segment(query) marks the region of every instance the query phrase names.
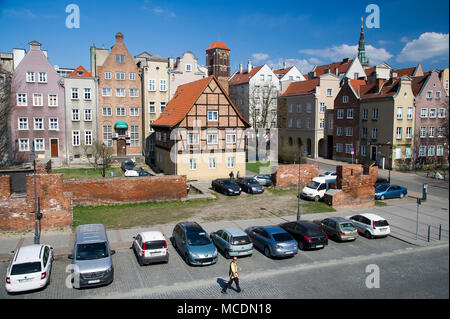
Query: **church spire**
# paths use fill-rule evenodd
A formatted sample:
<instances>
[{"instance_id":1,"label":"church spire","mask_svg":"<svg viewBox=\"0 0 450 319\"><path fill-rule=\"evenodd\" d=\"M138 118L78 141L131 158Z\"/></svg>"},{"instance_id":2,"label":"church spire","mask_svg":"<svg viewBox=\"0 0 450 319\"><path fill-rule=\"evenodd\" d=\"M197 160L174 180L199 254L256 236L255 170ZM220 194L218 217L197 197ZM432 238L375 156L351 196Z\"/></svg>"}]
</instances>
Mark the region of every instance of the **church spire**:
<instances>
[{"instance_id":1,"label":"church spire","mask_svg":"<svg viewBox=\"0 0 450 319\"><path fill-rule=\"evenodd\" d=\"M367 58L366 56L365 49L364 30L363 17L361 17L361 25L360 38L358 48L358 57L363 67L370 67L369 60L368 56Z\"/></svg>"}]
</instances>

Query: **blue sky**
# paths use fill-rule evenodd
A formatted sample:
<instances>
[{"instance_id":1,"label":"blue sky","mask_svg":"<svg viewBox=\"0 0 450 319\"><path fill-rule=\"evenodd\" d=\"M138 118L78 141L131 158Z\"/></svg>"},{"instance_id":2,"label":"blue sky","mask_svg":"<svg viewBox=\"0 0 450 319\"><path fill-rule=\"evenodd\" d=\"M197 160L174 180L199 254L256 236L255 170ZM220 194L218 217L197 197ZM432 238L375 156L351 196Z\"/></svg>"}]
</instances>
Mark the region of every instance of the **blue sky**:
<instances>
[{"instance_id":1,"label":"blue sky","mask_svg":"<svg viewBox=\"0 0 450 319\"><path fill-rule=\"evenodd\" d=\"M305 74L316 64L326 64L347 57L355 57L362 16L367 18L366 8L367 4L376 4L380 10L380 28L365 28L365 36L368 54L372 65L384 61L396 68L410 67L421 63L425 71L445 68L449 63L449 1L388 0L306 1L301 0L291 1L247 1L243 0L217 1L184 0L180 1L138 0L118 1L114 0L102 1L74 0L70 1L46 0L32 1L0 0L0 52L12 52L12 48L28 48L28 42L38 40L48 52L51 64L63 67L76 67L80 65L90 68L89 51L90 45L110 47L115 43L114 33L121 31L132 57L144 51L168 57L177 57L189 50L195 54L200 64L205 65L205 50L212 41L224 41L231 49L231 70L236 70L241 62L245 68L249 58L255 66L265 63L275 67L282 61L299 67ZM80 28L66 28L66 6L72 3L78 5L80 12Z\"/></svg>"}]
</instances>

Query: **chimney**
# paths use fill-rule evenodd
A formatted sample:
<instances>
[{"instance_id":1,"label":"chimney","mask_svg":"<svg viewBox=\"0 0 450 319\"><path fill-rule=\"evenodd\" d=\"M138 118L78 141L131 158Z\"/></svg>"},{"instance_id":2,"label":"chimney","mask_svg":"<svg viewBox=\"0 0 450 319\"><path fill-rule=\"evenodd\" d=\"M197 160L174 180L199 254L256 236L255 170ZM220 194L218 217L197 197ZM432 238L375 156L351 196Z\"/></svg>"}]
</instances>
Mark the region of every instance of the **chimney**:
<instances>
[{"instance_id":1,"label":"chimney","mask_svg":"<svg viewBox=\"0 0 450 319\"><path fill-rule=\"evenodd\" d=\"M120 42L118 41L122 42L124 38L123 34L121 32L117 32L119 33L116 33L115 37L117 42Z\"/></svg>"},{"instance_id":2,"label":"chimney","mask_svg":"<svg viewBox=\"0 0 450 319\"><path fill-rule=\"evenodd\" d=\"M252 65L251 60L248 60L248 64L247 69L248 73L250 73L252 69Z\"/></svg>"},{"instance_id":3,"label":"chimney","mask_svg":"<svg viewBox=\"0 0 450 319\"><path fill-rule=\"evenodd\" d=\"M242 73L243 69L243 67L242 62L239 66L239 72Z\"/></svg>"},{"instance_id":4,"label":"chimney","mask_svg":"<svg viewBox=\"0 0 450 319\"><path fill-rule=\"evenodd\" d=\"M348 63L349 59L350 58L344 58L342 61L343 64Z\"/></svg>"},{"instance_id":5,"label":"chimney","mask_svg":"<svg viewBox=\"0 0 450 319\"><path fill-rule=\"evenodd\" d=\"M25 56L26 54L25 49L13 49L13 59L14 69L16 69L19 64Z\"/></svg>"},{"instance_id":6,"label":"chimney","mask_svg":"<svg viewBox=\"0 0 450 319\"><path fill-rule=\"evenodd\" d=\"M286 69L286 63L287 62L283 61L283 69Z\"/></svg>"},{"instance_id":7,"label":"chimney","mask_svg":"<svg viewBox=\"0 0 450 319\"><path fill-rule=\"evenodd\" d=\"M392 72L392 79L396 79L398 75L397 72Z\"/></svg>"},{"instance_id":8,"label":"chimney","mask_svg":"<svg viewBox=\"0 0 450 319\"><path fill-rule=\"evenodd\" d=\"M335 68L335 75L339 75L339 73L338 68Z\"/></svg>"}]
</instances>

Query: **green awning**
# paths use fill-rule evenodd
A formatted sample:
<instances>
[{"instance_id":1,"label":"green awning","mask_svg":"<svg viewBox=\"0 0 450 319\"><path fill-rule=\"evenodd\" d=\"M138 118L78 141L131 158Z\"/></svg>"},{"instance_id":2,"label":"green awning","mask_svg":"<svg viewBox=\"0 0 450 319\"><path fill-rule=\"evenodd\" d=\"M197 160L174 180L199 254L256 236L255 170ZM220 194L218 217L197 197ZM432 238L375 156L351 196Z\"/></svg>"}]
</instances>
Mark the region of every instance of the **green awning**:
<instances>
[{"instance_id":1,"label":"green awning","mask_svg":"<svg viewBox=\"0 0 450 319\"><path fill-rule=\"evenodd\" d=\"M128 125L125 121L119 120L121 121L116 122L114 126L115 129L128 129Z\"/></svg>"}]
</instances>

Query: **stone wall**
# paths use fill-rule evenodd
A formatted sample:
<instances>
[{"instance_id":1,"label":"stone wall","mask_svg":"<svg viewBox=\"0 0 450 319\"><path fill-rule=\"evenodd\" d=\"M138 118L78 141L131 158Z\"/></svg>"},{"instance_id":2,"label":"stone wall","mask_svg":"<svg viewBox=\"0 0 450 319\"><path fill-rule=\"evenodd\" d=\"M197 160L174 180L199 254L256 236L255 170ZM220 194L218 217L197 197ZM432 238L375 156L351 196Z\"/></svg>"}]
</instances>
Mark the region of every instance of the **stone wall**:
<instances>
[{"instance_id":1,"label":"stone wall","mask_svg":"<svg viewBox=\"0 0 450 319\"><path fill-rule=\"evenodd\" d=\"M175 200L186 200L187 196L186 176L152 176L150 177L133 177L94 179L87 179L79 180L71 179L63 181L64 192L72 192L74 205L79 205L83 206L90 205L104 205L154 201Z\"/></svg>"},{"instance_id":2,"label":"stone wall","mask_svg":"<svg viewBox=\"0 0 450 319\"><path fill-rule=\"evenodd\" d=\"M314 163L315 164L298 164L283 165L279 165L275 173L273 173L271 177L275 187L279 188L283 188L298 187L298 181L299 165L300 165L300 182L301 188L307 185L310 180L319 175L318 164Z\"/></svg>"}]
</instances>

